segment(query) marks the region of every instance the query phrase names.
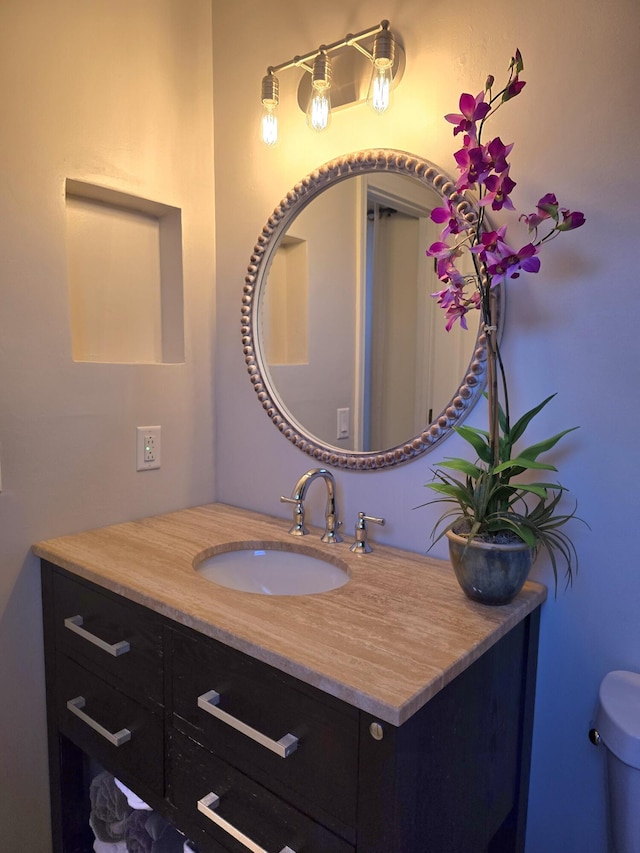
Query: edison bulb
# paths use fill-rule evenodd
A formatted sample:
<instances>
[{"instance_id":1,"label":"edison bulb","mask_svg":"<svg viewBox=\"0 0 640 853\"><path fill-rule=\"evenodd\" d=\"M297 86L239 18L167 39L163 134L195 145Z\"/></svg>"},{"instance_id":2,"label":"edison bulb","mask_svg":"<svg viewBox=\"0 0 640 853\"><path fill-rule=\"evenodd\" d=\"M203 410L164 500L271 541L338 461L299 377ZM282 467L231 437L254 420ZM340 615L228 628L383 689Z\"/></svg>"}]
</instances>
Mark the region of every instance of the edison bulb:
<instances>
[{"instance_id":1,"label":"edison bulb","mask_svg":"<svg viewBox=\"0 0 640 853\"><path fill-rule=\"evenodd\" d=\"M307 120L310 127L319 132L323 130L329 125L331 112L330 90L327 88L322 90L318 89L314 90L307 113Z\"/></svg>"},{"instance_id":2,"label":"edison bulb","mask_svg":"<svg viewBox=\"0 0 640 853\"><path fill-rule=\"evenodd\" d=\"M278 125L277 114L275 105L264 104L263 109L261 123L262 139L265 144L270 146L276 144L278 137Z\"/></svg>"},{"instance_id":3,"label":"edison bulb","mask_svg":"<svg viewBox=\"0 0 640 853\"><path fill-rule=\"evenodd\" d=\"M331 102L330 95L332 72L331 61L325 48L321 48L320 52L316 57L313 64L311 79L312 84L311 93L311 98L307 112L307 121L309 126L316 131L322 131L329 125L331 113Z\"/></svg>"},{"instance_id":4,"label":"edison bulb","mask_svg":"<svg viewBox=\"0 0 640 853\"><path fill-rule=\"evenodd\" d=\"M261 93L262 110L261 127L261 133L263 142L268 145L274 145L278 137L278 131L277 108L279 101L279 82L273 71L273 68L269 68L266 76L262 78Z\"/></svg>"},{"instance_id":5,"label":"edison bulb","mask_svg":"<svg viewBox=\"0 0 640 853\"><path fill-rule=\"evenodd\" d=\"M373 110L378 113L382 113L386 111L390 104L390 98L392 78L392 67L389 65L374 65L367 100Z\"/></svg>"}]
</instances>

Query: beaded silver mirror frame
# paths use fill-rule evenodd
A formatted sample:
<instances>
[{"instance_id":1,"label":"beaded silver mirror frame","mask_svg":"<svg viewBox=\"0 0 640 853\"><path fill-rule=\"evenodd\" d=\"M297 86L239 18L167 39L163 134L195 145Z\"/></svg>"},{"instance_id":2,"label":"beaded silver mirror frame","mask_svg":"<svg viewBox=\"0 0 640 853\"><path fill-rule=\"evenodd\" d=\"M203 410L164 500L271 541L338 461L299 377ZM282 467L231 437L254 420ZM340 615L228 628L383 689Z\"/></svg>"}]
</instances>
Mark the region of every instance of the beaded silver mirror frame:
<instances>
[{"instance_id":1,"label":"beaded silver mirror frame","mask_svg":"<svg viewBox=\"0 0 640 853\"><path fill-rule=\"evenodd\" d=\"M486 381L486 338L479 323L473 354L461 382L442 412L418 434L395 446L381 451L354 451L338 448L324 442L307 431L291 414L281 400L270 379L269 373L258 343L260 296L266 284L270 263L280 241L290 223L313 198L330 186L351 176L381 171L400 174L414 178L443 197L451 200L460 215L473 225L478 219L477 207L471 199L458 191L453 180L431 162L402 151L385 149L360 151L337 158L323 165L304 178L282 199L265 224L253 250L244 283L241 318L243 351L248 372L261 405L280 432L292 443L319 464L355 470L373 470L392 466L412 460L434 447L449 435L455 426L461 423L482 394ZM504 291L499 287L495 291L498 340L501 336L504 311Z\"/></svg>"}]
</instances>

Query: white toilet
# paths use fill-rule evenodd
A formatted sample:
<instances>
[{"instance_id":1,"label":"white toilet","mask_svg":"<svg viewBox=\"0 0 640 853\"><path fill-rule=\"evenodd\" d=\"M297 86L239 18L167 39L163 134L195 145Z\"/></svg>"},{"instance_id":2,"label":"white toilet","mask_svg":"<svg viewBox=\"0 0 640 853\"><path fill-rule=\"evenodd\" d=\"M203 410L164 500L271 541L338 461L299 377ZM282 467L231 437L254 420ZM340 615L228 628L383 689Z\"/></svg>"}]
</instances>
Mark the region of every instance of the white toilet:
<instances>
[{"instance_id":1,"label":"white toilet","mask_svg":"<svg viewBox=\"0 0 640 853\"><path fill-rule=\"evenodd\" d=\"M600 686L598 707L592 739L596 743L602 743L607 749L606 759L610 825L614 853L640 853L640 674L626 671L612 671L605 676Z\"/></svg>"}]
</instances>

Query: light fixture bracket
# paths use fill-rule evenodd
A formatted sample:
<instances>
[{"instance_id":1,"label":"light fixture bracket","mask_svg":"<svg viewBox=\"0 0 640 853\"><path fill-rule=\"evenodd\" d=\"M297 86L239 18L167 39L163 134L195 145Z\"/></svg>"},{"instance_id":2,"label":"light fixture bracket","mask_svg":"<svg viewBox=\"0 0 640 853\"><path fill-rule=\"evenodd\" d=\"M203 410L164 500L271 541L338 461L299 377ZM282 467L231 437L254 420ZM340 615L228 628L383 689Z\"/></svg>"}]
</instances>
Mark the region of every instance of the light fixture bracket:
<instances>
[{"instance_id":1,"label":"light fixture bracket","mask_svg":"<svg viewBox=\"0 0 640 853\"><path fill-rule=\"evenodd\" d=\"M346 45L335 50L331 56L332 72L332 81L331 94L333 111L366 102L371 74L373 56L351 49L355 45ZM300 110L305 113L311 94L312 84L310 74L304 74L299 81L297 92L297 102ZM393 76L392 90L396 87L402 78L405 67L405 51L396 41L392 72Z\"/></svg>"},{"instance_id":2,"label":"light fixture bracket","mask_svg":"<svg viewBox=\"0 0 640 853\"><path fill-rule=\"evenodd\" d=\"M298 104L305 113L310 93L314 62L323 51L330 58L333 73L332 86L332 105L334 109L365 100L367 95L368 77L371 72L371 64L376 60L379 51L381 56L391 55L393 66L393 86L397 85L403 75L405 64L404 50L390 30L388 20L383 20L378 24L355 34L349 33L342 38L330 44L322 45L302 56L298 55L280 64L268 67L267 75L276 75L290 68L300 68L309 73L303 75L298 88ZM362 42L370 42L369 49Z\"/></svg>"}]
</instances>

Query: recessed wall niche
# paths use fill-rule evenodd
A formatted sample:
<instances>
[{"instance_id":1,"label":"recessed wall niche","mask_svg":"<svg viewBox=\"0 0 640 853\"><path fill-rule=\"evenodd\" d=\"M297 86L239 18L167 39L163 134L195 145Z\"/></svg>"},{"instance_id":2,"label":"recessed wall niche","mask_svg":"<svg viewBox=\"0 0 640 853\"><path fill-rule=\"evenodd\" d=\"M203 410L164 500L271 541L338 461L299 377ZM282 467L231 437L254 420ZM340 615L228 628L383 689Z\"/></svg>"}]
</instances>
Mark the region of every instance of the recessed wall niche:
<instances>
[{"instance_id":1,"label":"recessed wall niche","mask_svg":"<svg viewBox=\"0 0 640 853\"><path fill-rule=\"evenodd\" d=\"M307 241L286 234L275 252L269 272L268 285L263 305L263 326L264 346L267 363L271 365L292 365L307 364L309 359L309 279Z\"/></svg>"},{"instance_id":2,"label":"recessed wall niche","mask_svg":"<svg viewBox=\"0 0 640 853\"><path fill-rule=\"evenodd\" d=\"M73 360L84 362L133 363L179 363L184 361L184 330L181 213L180 209L81 181L68 179L65 186L66 230Z\"/></svg>"}]
</instances>

